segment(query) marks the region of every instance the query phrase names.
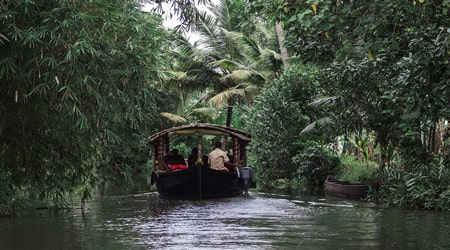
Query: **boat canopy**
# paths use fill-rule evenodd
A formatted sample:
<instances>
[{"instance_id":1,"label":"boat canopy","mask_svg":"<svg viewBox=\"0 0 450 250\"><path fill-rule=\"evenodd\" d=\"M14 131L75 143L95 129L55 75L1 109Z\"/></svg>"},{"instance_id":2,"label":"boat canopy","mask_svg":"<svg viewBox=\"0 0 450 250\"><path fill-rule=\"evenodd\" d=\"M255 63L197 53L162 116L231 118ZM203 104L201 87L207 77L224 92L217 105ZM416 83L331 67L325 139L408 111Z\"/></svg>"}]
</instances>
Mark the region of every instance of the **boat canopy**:
<instances>
[{"instance_id":1,"label":"boat canopy","mask_svg":"<svg viewBox=\"0 0 450 250\"><path fill-rule=\"evenodd\" d=\"M199 138L197 147L199 151L198 157L201 157L202 149L202 142L201 137L204 135L211 135L231 137L232 139L233 160L241 166L246 166L246 145L250 142L251 138L250 134L234 128L214 124L200 123L199 124L183 125L166 129L154 134L148 138L150 143L152 143L154 148L154 171L164 171L167 169L164 165L164 155L169 151L169 138L173 136L181 136L198 135Z\"/></svg>"},{"instance_id":2,"label":"boat canopy","mask_svg":"<svg viewBox=\"0 0 450 250\"><path fill-rule=\"evenodd\" d=\"M199 124L185 125L169 128L161 131L149 137L149 141L152 143L159 139L161 137L166 137L166 136L170 137L176 135L188 135L197 134L204 135L202 134L211 135L226 135L237 138L245 142L250 142L251 135L243 131L228 127L214 124L200 123Z\"/></svg>"}]
</instances>

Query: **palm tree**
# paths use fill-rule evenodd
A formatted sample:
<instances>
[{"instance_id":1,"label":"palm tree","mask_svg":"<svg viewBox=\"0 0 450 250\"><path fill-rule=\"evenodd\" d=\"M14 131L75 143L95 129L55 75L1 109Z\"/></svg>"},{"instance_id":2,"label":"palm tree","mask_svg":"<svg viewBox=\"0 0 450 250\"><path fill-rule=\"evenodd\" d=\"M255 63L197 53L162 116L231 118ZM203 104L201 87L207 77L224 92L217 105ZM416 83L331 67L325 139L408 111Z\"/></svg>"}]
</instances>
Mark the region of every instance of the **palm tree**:
<instances>
[{"instance_id":1,"label":"palm tree","mask_svg":"<svg viewBox=\"0 0 450 250\"><path fill-rule=\"evenodd\" d=\"M216 82L220 75L208 66L208 62L203 59L199 50L195 48L181 32L175 31L172 38L172 48L174 49L167 54L168 59L167 70L161 72L160 77L163 83L162 87L173 94L173 96L177 98L173 100L173 111L161 113L164 117L175 123L187 123L188 121L203 122L214 120L218 113L216 109L210 106L205 106L205 101L210 98L207 90L210 86L210 82Z\"/></svg>"},{"instance_id":2,"label":"palm tree","mask_svg":"<svg viewBox=\"0 0 450 250\"><path fill-rule=\"evenodd\" d=\"M281 58L278 53L264 47L258 41L257 36L262 37L273 44L276 44L276 38L273 33L268 32L264 25L255 25L255 23L263 23L254 21L246 11L245 1L239 0L221 0L218 6L208 5L208 11L200 12L200 17L199 22L196 26L196 31L200 38L199 42L205 57L214 71L219 73L220 76L217 82L213 86L209 101L215 105L219 109L227 104L227 113L226 126L230 126L233 109L233 105L238 102L245 103L249 103L255 95L259 94L262 86L269 81L274 78L275 73L282 64L278 62Z\"/></svg>"},{"instance_id":3,"label":"palm tree","mask_svg":"<svg viewBox=\"0 0 450 250\"><path fill-rule=\"evenodd\" d=\"M199 36L199 40L192 45L184 39L177 40L177 62L170 73L171 84L180 90L197 91L204 93L201 100L207 100L219 109L227 105L226 126L230 126L233 109L233 105L237 103L250 103L254 96L258 95L263 85L277 77L281 67L281 56L273 50L267 48L265 44L270 44L272 48L278 48L275 33L268 30L266 25L261 21L255 21L246 11L245 0L223 0L217 5L208 5L206 11L199 11L199 20L195 27L195 33Z\"/></svg>"}]
</instances>

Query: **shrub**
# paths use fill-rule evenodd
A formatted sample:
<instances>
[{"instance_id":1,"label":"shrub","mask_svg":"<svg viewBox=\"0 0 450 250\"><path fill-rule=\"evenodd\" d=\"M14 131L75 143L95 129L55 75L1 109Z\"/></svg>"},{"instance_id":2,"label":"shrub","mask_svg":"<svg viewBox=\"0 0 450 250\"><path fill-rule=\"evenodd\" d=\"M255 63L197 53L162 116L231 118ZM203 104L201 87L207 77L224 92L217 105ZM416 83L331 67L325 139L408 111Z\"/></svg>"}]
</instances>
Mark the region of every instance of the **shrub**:
<instances>
[{"instance_id":1,"label":"shrub","mask_svg":"<svg viewBox=\"0 0 450 250\"><path fill-rule=\"evenodd\" d=\"M320 69L312 65L299 65L291 68L278 80L263 90L260 96L256 99L253 107L249 112L249 117L245 120L247 129L252 135L252 141L248 150L254 155L256 172L260 182L257 186L266 191L279 191L280 186L289 192L296 182L297 174L296 175L297 166L292 162L292 158L297 154L302 151L304 142L312 136L310 135L302 135L301 132L312 120L316 120L317 116L321 115L319 111L308 105L313 99L318 89L318 80L320 76Z\"/></svg>"},{"instance_id":2,"label":"shrub","mask_svg":"<svg viewBox=\"0 0 450 250\"><path fill-rule=\"evenodd\" d=\"M308 147L302 152L293 157L293 161L298 167L298 173L300 178L306 180L306 190L311 193L318 193L322 189L327 176L330 175L336 175L338 172L338 168L340 164L340 158L326 148L322 146L318 145L313 145Z\"/></svg>"},{"instance_id":3,"label":"shrub","mask_svg":"<svg viewBox=\"0 0 450 250\"><path fill-rule=\"evenodd\" d=\"M358 161L360 160L355 160L354 156L341 156L340 159L342 164L339 172L337 178L340 180L348 181L358 183L371 183L378 170L378 166L377 163L370 161L366 162Z\"/></svg>"},{"instance_id":4,"label":"shrub","mask_svg":"<svg viewBox=\"0 0 450 250\"><path fill-rule=\"evenodd\" d=\"M410 167L415 171L404 171L400 169L386 169L382 171L380 175L381 179L381 190L371 198L380 200L394 206L425 209L450 210L450 194L449 190L450 184L450 176L449 163L442 157L434 157L433 161L427 164L416 164Z\"/></svg>"}]
</instances>

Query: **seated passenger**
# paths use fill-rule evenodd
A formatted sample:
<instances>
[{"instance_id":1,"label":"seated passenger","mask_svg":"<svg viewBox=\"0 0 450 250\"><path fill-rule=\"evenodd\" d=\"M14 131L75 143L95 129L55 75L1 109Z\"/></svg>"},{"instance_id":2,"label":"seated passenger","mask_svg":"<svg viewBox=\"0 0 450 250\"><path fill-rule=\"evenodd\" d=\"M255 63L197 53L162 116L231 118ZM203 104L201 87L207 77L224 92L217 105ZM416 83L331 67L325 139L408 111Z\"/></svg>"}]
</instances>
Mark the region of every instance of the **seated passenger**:
<instances>
[{"instance_id":1,"label":"seated passenger","mask_svg":"<svg viewBox=\"0 0 450 250\"><path fill-rule=\"evenodd\" d=\"M172 150L169 154L165 156L165 161L168 166L170 170L174 170L185 169L187 168L186 163L183 157L184 156L179 155L177 149L172 149Z\"/></svg>"},{"instance_id":2,"label":"seated passenger","mask_svg":"<svg viewBox=\"0 0 450 250\"><path fill-rule=\"evenodd\" d=\"M194 166L198 158L198 148L194 147L191 152L191 153L188 157L188 166L190 167Z\"/></svg>"},{"instance_id":3,"label":"seated passenger","mask_svg":"<svg viewBox=\"0 0 450 250\"><path fill-rule=\"evenodd\" d=\"M221 149L222 144L220 143L222 142L216 142L215 147L215 149L210 153L208 158L208 162L210 165L211 169L213 169L221 171L225 171L229 172L229 167L233 169L234 169L234 164L231 163L229 157L228 157L226 152Z\"/></svg>"},{"instance_id":4,"label":"seated passenger","mask_svg":"<svg viewBox=\"0 0 450 250\"><path fill-rule=\"evenodd\" d=\"M233 155L228 155L229 160L230 159L229 163L225 163L225 167L227 167L229 171L230 172L234 172L236 170L234 162L234 158Z\"/></svg>"},{"instance_id":5,"label":"seated passenger","mask_svg":"<svg viewBox=\"0 0 450 250\"><path fill-rule=\"evenodd\" d=\"M208 159L208 155L202 155L202 159L203 165L207 166L208 168L209 166Z\"/></svg>"}]
</instances>

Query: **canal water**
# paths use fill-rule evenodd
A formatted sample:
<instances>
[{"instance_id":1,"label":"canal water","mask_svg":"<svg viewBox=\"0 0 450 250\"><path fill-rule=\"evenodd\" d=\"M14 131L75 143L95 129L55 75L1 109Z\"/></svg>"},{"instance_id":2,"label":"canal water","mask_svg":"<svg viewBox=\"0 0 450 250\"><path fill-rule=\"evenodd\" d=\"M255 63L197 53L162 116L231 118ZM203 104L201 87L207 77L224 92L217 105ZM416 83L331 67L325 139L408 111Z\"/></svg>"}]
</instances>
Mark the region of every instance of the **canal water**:
<instances>
[{"instance_id":1,"label":"canal water","mask_svg":"<svg viewBox=\"0 0 450 250\"><path fill-rule=\"evenodd\" d=\"M283 196L258 193L252 193L250 198L241 197L203 200L168 200L159 198L155 192L138 194L102 197L97 197L90 201L84 213L78 209L59 211L40 211L36 215L13 218L0 218L0 249L5 250L13 249L26 250L81 249L85 250L96 249L114 250L119 249L450 249L450 212L424 211L414 211L380 207L374 204L357 201L323 197L295 196Z\"/></svg>"}]
</instances>

